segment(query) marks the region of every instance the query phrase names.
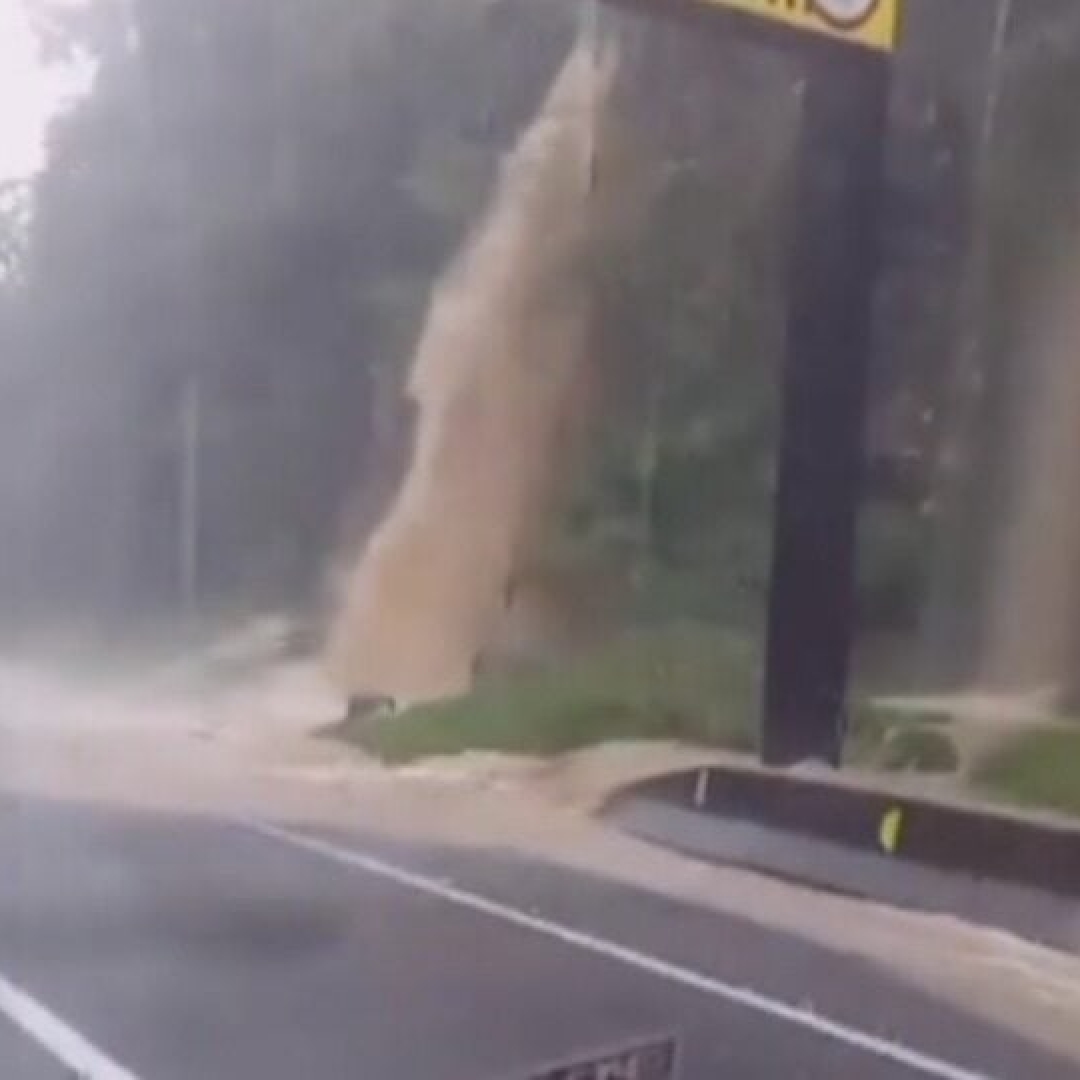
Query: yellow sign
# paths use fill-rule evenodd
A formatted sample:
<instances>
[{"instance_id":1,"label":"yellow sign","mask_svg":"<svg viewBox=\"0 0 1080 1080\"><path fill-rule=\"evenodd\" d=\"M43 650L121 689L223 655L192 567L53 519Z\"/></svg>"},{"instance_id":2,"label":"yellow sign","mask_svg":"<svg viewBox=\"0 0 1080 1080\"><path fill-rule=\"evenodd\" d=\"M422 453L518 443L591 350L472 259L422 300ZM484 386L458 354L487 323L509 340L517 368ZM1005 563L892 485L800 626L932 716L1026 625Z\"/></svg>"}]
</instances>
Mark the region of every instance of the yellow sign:
<instances>
[{"instance_id":1,"label":"yellow sign","mask_svg":"<svg viewBox=\"0 0 1080 1080\"><path fill-rule=\"evenodd\" d=\"M899 32L901 0L705 0L705 2L785 24L798 29L826 35L876 50L891 51L895 47Z\"/></svg>"}]
</instances>

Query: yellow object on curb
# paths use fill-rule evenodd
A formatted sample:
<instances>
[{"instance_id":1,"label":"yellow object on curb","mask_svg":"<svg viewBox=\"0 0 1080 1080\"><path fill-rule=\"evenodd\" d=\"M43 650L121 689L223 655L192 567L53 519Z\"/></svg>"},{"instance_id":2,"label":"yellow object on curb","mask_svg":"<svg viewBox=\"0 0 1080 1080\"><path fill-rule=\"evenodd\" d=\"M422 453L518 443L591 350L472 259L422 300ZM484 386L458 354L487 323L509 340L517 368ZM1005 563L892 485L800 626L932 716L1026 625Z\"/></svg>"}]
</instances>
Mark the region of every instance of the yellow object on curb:
<instances>
[{"instance_id":1,"label":"yellow object on curb","mask_svg":"<svg viewBox=\"0 0 1080 1080\"><path fill-rule=\"evenodd\" d=\"M885 852L891 855L896 853L899 847L903 823L903 810L899 807L893 807L887 811L882 820L879 831L879 838L881 846Z\"/></svg>"}]
</instances>

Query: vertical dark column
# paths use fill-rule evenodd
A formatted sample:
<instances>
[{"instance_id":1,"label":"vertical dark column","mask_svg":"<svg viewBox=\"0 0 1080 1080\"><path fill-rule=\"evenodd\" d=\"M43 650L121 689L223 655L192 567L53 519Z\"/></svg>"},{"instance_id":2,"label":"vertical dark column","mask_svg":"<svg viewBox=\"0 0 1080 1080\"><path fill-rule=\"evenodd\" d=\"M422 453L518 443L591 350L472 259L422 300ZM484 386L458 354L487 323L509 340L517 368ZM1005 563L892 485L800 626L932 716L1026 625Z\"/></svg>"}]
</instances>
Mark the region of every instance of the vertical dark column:
<instances>
[{"instance_id":1,"label":"vertical dark column","mask_svg":"<svg viewBox=\"0 0 1080 1080\"><path fill-rule=\"evenodd\" d=\"M811 758L839 764L846 711L846 689L853 632L857 509L860 489L865 393L870 352L873 299L879 267L879 232L889 71L887 55L831 43L811 56L801 140L780 445L766 652L763 753L768 764L783 765Z\"/></svg>"}]
</instances>

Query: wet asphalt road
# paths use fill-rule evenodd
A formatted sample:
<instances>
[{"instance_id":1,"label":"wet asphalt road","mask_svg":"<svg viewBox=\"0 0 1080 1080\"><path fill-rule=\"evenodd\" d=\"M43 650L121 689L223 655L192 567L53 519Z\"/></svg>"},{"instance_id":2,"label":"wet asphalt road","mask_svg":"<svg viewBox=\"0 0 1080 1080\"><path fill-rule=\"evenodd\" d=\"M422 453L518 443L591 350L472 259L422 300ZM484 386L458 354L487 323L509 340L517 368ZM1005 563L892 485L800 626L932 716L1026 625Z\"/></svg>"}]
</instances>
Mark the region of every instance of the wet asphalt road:
<instances>
[{"instance_id":1,"label":"wet asphalt road","mask_svg":"<svg viewBox=\"0 0 1080 1080\"><path fill-rule=\"evenodd\" d=\"M95 1080L512 1080L551 1060L637 1036L672 1031L680 1036L684 1080L908 1080L919 1077L1038 1080L1076 1075L1068 1066L1007 1035L896 984L875 969L735 919L716 916L645 893L498 853L469 854L390 843L370 831L290 834L315 840L315 850L244 824L0 797L0 986L14 987L97 1054ZM15 1026L26 1017L6 998L0 1019L0 1079L48 1080L72 1075L59 1064L66 1045L52 1027L31 1037ZM820 1016L837 1023L836 1031L821 1031Z\"/></svg>"}]
</instances>

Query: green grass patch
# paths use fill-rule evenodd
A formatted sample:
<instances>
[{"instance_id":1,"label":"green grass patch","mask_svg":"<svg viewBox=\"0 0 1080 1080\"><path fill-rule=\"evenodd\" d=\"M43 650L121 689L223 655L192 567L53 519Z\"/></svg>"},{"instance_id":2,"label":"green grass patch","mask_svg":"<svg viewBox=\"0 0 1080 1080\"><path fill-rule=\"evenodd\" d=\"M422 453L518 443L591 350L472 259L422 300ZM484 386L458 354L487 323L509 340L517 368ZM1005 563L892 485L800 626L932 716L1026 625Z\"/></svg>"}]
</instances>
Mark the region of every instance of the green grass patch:
<instances>
[{"instance_id":1,"label":"green grass patch","mask_svg":"<svg viewBox=\"0 0 1080 1080\"><path fill-rule=\"evenodd\" d=\"M905 729L894 729L884 744L879 761L879 768L891 772L911 772L945 774L955 773L959 770L960 762L959 752L952 738L940 730L929 728L909 728Z\"/></svg>"},{"instance_id":2,"label":"green grass patch","mask_svg":"<svg viewBox=\"0 0 1080 1080\"><path fill-rule=\"evenodd\" d=\"M547 670L490 677L464 698L414 708L396 716L372 717L338 726L332 733L360 745L391 764L473 749L536 756L549 756L614 739L676 740L748 751L756 744L752 724L757 694L754 648L746 640L713 627L689 623L627 635Z\"/></svg>"},{"instance_id":3,"label":"green grass patch","mask_svg":"<svg viewBox=\"0 0 1080 1080\"><path fill-rule=\"evenodd\" d=\"M918 709L864 700L852 708L844 757L845 763L890 771L910 771L948 773L959 770L959 755L953 739L942 729L954 719L948 712L932 709Z\"/></svg>"},{"instance_id":4,"label":"green grass patch","mask_svg":"<svg viewBox=\"0 0 1080 1080\"><path fill-rule=\"evenodd\" d=\"M1080 731L1065 729L1045 729L1022 734L1002 745L977 766L972 779L977 789L993 797L1025 806L1059 811L1080 816Z\"/></svg>"}]
</instances>

